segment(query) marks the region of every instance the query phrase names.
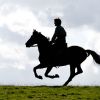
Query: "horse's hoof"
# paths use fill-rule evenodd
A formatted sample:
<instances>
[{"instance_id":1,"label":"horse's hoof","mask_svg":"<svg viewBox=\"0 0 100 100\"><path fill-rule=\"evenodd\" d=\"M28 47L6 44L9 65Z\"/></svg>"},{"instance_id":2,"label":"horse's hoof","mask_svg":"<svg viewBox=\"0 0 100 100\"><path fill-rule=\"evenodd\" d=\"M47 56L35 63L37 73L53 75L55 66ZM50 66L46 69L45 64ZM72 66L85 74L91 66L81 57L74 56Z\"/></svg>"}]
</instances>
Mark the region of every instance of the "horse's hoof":
<instances>
[{"instance_id":1,"label":"horse's hoof","mask_svg":"<svg viewBox=\"0 0 100 100\"><path fill-rule=\"evenodd\" d=\"M42 76L39 76L36 78L43 79Z\"/></svg>"},{"instance_id":2,"label":"horse's hoof","mask_svg":"<svg viewBox=\"0 0 100 100\"><path fill-rule=\"evenodd\" d=\"M59 75L57 74L54 76L57 78L59 78Z\"/></svg>"},{"instance_id":3,"label":"horse's hoof","mask_svg":"<svg viewBox=\"0 0 100 100\"><path fill-rule=\"evenodd\" d=\"M67 86L67 84L63 84L63 86Z\"/></svg>"},{"instance_id":4,"label":"horse's hoof","mask_svg":"<svg viewBox=\"0 0 100 100\"><path fill-rule=\"evenodd\" d=\"M67 82L63 84L63 86L67 86L69 82Z\"/></svg>"}]
</instances>

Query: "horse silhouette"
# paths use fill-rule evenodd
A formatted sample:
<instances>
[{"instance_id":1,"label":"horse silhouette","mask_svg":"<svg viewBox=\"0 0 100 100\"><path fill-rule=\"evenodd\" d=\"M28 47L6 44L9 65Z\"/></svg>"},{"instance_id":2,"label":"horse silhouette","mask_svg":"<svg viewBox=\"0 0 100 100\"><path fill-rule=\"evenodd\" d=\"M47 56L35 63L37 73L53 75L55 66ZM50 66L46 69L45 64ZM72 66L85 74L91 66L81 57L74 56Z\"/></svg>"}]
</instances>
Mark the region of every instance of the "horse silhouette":
<instances>
[{"instance_id":1,"label":"horse silhouette","mask_svg":"<svg viewBox=\"0 0 100 100\"><path fill-rule=\"evenodd\" d=\"M35 67L34 66L33 72L34 70L35 77L40 78L38 79L43 79L42 76L38 75L36 71L38 69L46 68L47 66L47 69L45 73L45 77L54 78L59 78L59 75L57 74L53 75L49 75L49 73L53 67L59 66L59 67L61 66L70 65L70 75L67 81L63 84L64 86L68 84L74 77L75 76L82 73L83 71L81 67L81 63L91 54L96 63L100 64L100 56L94 51L90 50L86 50L81 47L77 46L72 46L67 48L67 46L64 50L60 49L62 50L59 50L63 52L59 53L53 52L52 46L50 44L49 40L43 35L39 32L35 30L34 30L32 35L28 41L26 43L26 47L34 47L36 43L37 47L38 45L39 54L39 58L40 64ZM77 72L75 72L75 69L77 69Z\"/></svg>"}]
</instances>

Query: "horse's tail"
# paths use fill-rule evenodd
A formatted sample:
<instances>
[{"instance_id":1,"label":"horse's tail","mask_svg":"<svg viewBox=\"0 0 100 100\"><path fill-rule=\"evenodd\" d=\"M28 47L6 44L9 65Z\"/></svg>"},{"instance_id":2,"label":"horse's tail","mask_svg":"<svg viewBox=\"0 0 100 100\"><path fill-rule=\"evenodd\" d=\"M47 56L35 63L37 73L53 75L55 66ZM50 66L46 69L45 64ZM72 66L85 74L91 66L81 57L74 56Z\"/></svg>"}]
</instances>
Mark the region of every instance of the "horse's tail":
<instances>
[{"instance_id":1,"label":"horse's tail","mask_svg":"<svg viewBox=\"0 0 100 100\"><path fill-rule=\"evenodd\" d=\"M96 63L100 64L100 55L99 55L94 51L90 50L86 50L87 54L88 57L90 54L91 54Z\"/></svg>"}]
</instances>

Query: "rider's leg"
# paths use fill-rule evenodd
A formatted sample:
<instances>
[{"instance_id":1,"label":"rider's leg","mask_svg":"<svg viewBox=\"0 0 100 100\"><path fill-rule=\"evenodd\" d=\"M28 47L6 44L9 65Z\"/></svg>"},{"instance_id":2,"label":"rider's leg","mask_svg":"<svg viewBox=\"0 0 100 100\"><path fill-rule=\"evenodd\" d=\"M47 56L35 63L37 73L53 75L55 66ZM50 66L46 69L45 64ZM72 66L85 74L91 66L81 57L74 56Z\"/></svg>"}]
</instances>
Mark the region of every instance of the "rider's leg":
<instances>
[{"instance_id":1,"label":"rider's leg","mask_svg":"<svg viewBox=\"0 0 100 100\"><path fill-rule=\"evenodd\" d=\"M48 75L49 73L53 67L49 66L48 68L47 66L47 69L45 73L45 76L51 78L58 78L60 76L58 74L52 75Z\"/></svg>"}]
</instances>

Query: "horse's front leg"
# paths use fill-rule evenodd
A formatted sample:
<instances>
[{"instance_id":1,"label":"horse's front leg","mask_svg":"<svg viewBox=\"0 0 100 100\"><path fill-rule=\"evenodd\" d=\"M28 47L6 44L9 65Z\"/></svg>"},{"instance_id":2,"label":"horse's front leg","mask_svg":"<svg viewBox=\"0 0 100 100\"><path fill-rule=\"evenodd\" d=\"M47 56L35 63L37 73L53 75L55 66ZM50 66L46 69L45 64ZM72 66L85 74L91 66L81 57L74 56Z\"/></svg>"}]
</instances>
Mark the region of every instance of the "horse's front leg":
<instances>
[{"instance_id":1,"label":"horse's front leg","mask_svg":"<svg viewBox=\"0 0 100 100\"><path fill-rule=\"evenodd\" d=\"M35 77L40 78L38 79L43 79L42 76L38 75L36 71L38 69L39 69L43 68L41 64L37 65L39 66L34 67L33 71L35 75Z\"/></svg>"},{"instance_id":2,"label":"horse's front leg","mask_svg":"<svg viewBox=\"0 0 100 100\"><path fill-rule=\"evenodd\" d=\"M75 75L75 67L71 65L70 66L70 75L68 79L64 84L63 86L69 85L68 84L71 80L72 82L72 80Z\"/></svg>"},{"instance_id":3,"label":"horse's front leg","mask_svg":"<svg viewBox=\"0 0 100 100\"><path fill-rule=\"evenodd\" d=\"M51 78L59 78L59 75L58 74L52 75L48 75L51 70L53 67L49 66L48 68L47 66L47 69L45 73L45 76Z\"/></svg>"}]
</instances>

